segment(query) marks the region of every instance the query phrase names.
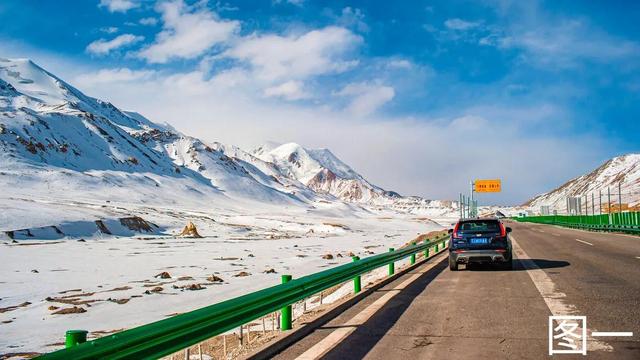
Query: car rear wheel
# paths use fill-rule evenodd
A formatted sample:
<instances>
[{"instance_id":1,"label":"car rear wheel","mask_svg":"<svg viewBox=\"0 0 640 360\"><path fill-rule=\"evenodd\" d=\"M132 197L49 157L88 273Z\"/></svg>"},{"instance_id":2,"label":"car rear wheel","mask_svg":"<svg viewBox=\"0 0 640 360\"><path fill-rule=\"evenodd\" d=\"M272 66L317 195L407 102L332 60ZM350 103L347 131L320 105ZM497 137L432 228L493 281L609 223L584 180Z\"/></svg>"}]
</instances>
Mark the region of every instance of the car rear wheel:
<instances>
[{"instance_id":1,"label":"car rear wheel","mask_svg":"<svg viewBox=\"0 0 640 360\"><path fill-rule=\"evenodd\" d=\"M449 260L449 267L451 271L457 271L458 269L458 264L450 255Z\"/></svg>"},{"instance_id":2,"label":"car rear wheel","mask_svg":"<svg viewBox=\"0 0 640 360\"><path fill-rule=\"evenodd\" d=\"M504 270L512 270L513 268L513 261L514 260L510 259L509 260L501 264L501 268Z\"/></svg>"}]
</instances>

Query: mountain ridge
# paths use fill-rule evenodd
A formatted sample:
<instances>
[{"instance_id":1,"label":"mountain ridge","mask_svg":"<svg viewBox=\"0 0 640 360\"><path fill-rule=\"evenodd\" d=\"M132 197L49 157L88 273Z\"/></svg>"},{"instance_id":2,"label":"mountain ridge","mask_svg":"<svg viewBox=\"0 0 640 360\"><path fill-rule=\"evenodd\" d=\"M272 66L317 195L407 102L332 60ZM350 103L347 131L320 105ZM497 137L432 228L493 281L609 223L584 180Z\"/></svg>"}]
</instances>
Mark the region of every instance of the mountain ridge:
<instances>
[{"instance_id":1,"label":"mountain ridge","mask_svg":"<svg viewBox=\"0 0 640 360\"><path fill-rule=\"evenodd\" d=\"M590 204L592 193L596 198L597 205L601 191L603 204L608 201L607 195L609 189L613 194L612 203L619 203L618 190L619 183L622 191L622 202L634 207L640 205L640 154L630 153L609 159L590 172L576 177L548 192L540 194L525 202L522 206L537 208L541 206L549 206L560 212L566 211L566 198L586 195Z\"/></svg>"},{"instance_id":2,"label":"mountain ridge","mask_svg":"<svg viewBox=\"0 0 640 360\"><path fill-rule=\"evenodd\" d=\"M122 188L138 189L141 198L166 199L171 201L218 202L226 199L308 207L316 207L321 203L345 203L357 206L392 206L396 200L405 199L396 210L406 212L418 211L430 201L405 198L394 192L385 190L371 183L327 149L307 149L295 143L271 145L248 152L236 146L215 142L211 143L184 134L167 124L157 124L137 112L121 110L112 104L89 96L27 59L10 60L0 58L0 170L5 169L0 175L15 174L37 187L47 180L47 187L60 186L59 193L65 191L63 178L72 177L78 192L97 192L103 197L124 193ZM0 176L0 185L16 184L15 179ZM159 195L156 188L160 188L163 195Z\"/></svg>"}]
</instances>

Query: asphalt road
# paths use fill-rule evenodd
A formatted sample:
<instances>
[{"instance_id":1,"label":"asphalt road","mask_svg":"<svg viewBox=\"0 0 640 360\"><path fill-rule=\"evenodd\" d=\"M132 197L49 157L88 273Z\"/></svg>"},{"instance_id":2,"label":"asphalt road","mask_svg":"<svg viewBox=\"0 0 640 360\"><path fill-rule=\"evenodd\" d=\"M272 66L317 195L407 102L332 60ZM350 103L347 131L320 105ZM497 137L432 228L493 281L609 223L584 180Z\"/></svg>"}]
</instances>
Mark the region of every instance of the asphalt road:
<instances>
[{"instance_id":1,"label":"asphalt road","mask_svg":"<svg viewBox=\"0 0 640 360\"><path fill-rule=\"evenodd\" d=\"M390 283L280 354L277 359L315 358L338 359L531 359L549 358L548 319L550 315L587 315L587 358L602 359L640 359L640 238L625 235L594 233L543 225L511 223L516 261L512 271L499 270L489 266L477 266L455 272L448 269L444 253ZM633 337L606 337L592 336L594 332L633 332ZM583 355L556 354L551 358L568 359L585 359Z\"/></svg>"}]
</instances>

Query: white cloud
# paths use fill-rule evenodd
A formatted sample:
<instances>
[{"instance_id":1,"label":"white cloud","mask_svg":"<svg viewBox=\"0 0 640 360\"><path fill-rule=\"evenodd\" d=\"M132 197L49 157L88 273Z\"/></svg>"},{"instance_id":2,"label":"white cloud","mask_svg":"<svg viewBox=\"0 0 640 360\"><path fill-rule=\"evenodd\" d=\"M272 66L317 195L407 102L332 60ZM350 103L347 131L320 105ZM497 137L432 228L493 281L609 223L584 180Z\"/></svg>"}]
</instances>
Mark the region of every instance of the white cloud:
<instances>
[{"instance_id":1,"label":"white cloud","mask_svg":"<svg viewBox=\"0 0 640 360\"><path fill-rule=\"evenodd\" d=\"M167 122L184 132L207 141L218 141L250 148L267 140L283 142L294 141L310 147L327 147L371 181L387 189L434 198L456 198L458 193L467 189L469 180L478 177L502 177L504 192L480 199L484 203L521 203L534 193L545 191L603 160L606 144L596 136L582 135L565 138L549 133L530 134L520 131L521 123L512 120L524 117L527 123L545 123L558 118L558 112L542 103L520 108L494 106L490 108L460 109L464 116L439 119L367 116L355 117L348 109L335 111L311 104L272 102L267 98L253 98L241 90L231 91L221 85L220 75L210 79L202 71L172 74L156 74L133 81L106 83L85 81L81 88L85 93L110 101L122 108L136 110L156 122ZM344 91L349 94L360 94L365 86L352 85ZM456 164L456 177L442 176L451 172L451 164ZM354 137L358 138L358 145L354 147ZM470 154L480 155L470 160ZM496 139L483 142L477 139ZM580 166L574 161L581 158Z\"/></svg>"},{"instance_id":2,"label":"white cloud","mask_svg":"<svg viewBox=\"0 0 640 360\"><path fill-rule=\"evenodd\" d=\"M80 86L85 87L90 87L98 85L144 80L150 79L154 74L154 72L149 70L132 70L128 68L115 68L113 69L102 69L98 71L90 73L85 73L80 75L75 78L75 82Z\"/></svg>"},{"instance_id":3,"label":"white cloud","mask_svg":"<svg viewBox=\"0 0 640 360\"><path fill-rule=\"evenodd\" d=\"M288 81L276 86L271 87L264 89L264 95L267 97L279 97L288 100L292 101L296 100L307 99L311 97L305 90L302 81L295 81L291 80L293 81Z\"/></svg>"},{"instance_id":4,"label":"white cloud","mask_svg":"<svg viewBox=\"0 0 640 360\"><path fill-rule=\"evenodd\" d=\"M385 104L393 99L395 95L395 91L393 87L388 86L363 83L351 83L335 94L341 96L345 96L353 98L347 108L350 113L356 116L361 117L367 116L373 113Z\"/></svg>"},{"instance_id":5,"label":"white cloud","mask_svg":"<svg viewBox=\"0 0 640 360\"><path fill-rule=\"evenodd\" d=\"M572 66L579 60L587 60L599 62L605 62L629 59L638 59L640 55L640 43L633 41L616 38L596 29L591 27L583 21L572 19L554 23L546 23L534 28L518 28L511 31L509 35L499 40L496 45L505 48L519 48L525 50L528 54L527 58L530 62L544 65L553 64L563 67Z\"/></svg>"},{"instance_id":6,"label":"white cloud","mask_svg":"<svg viewBox=\"0 0 640 360\"><path fill-rule=\"evenodd\" d=\"M139 20L139 24L147 26L153 26L157 24L158 22L158 20L156 18L152 17L147 17Z\"/></svg>"},{"instance_id":7,"label":"white cloud","mask_svg":"<svg viewBox=\"0 0 640 360\"><path fill-rule=\"evenodd\" d=\"M451 19L447 19L444 23L446 27L452 30L458 30L463 31L478 27L480 24L480 22L473 22L467 21L457 18L453 18Z\"/></svg>"},{"instance_id":8,"label":"white cloud","mask_svg":"<svg viewBox=\"0 0 640 360\"><path fill-rule=\"evenodd\" d=\"M311 76L343 72L356 65L358 61L345 59L349 52L358 47L362 41L361 37L344 28L331 26L318 30L313 30L301 35L295 35L283 36L271 34L267 35L259 35L255 34L243 39L230 49L224 52L222 56L238 60L249 65L257 76L263 80L272 81L280 79L304 79Z\"/></svg>"},{"instance_id":9,"label":"white cloud","mask_svg":"<svg viewBox=\"0 0 640 360\"><path fill-rule=\"evenodd\" d=\"M99 29L101 30L99 31L110 34L116 33L119 29L116 27L104 27Z\"/></svg>"},{"instance_id":10,"label":"white cloud","mask_svg":"<svg viewBox=\"0 0 640 360\"><path fill-rule=\"evenodd\" d=\"M286 3L297 6L302 6L305 0L273 0L273 3L276 4Z\"/></svg>"},{"instance_id":11,"label":"white cloud","mask_svg":"<svg viewBox=\"0 0 640 360\"><path fill-rule=\"evenodd\" d=\"M141 41L145 38L141 36L137 36L130 34L122 34L111 40L101 39L95 41L91 43L86 47L86 51L92 54L97 55L105 55L114 50Z\"/></svg>"},{"instance_id":12,"label":"white cloud","mask_svg":"<svg viewBox=\"0 0 640 360\"><path fill-rule=\"evenodd\" d=\"M394 59L392 58L391 60L387 61L386 65L390 68L399 69L411 69L414 65L409 61L405 59Z\"/></svg>"},{"instance_id":13,"label":"white cloud","mask_svg":"<svg viewBox=\"0 0 640 360\"><path fill-rule=\"evenodd\" d=\"M365 16L363 12L359 8L346 7L342 9L340 16L336 18L336 23L341 26L349 28L353 28L361 32L368 32L369 28L364 20Z\"/></svg>"},{"instance_id":14,"label":"white cloud","mask_svg":"<svg viewBox=\"0 0 640 360\"><path fill-rule=\"evenodd\" d=\"M125 12L140 5L137 2L132 0L100 0L99 7L105 7L111 12Z\"/></svg>"},{"instance_id":15,"label":"white cloud","mask_svg":"<svg viewBox=\"0 0 640 360\"><path fill-rule=\"evenodd\" d=\"M139 51L136 56L146 59L150 63L165 63L172 59L178 58L191 59L198 57L214 46L225 43L238 31L240 26L240 22L220 19L216 14L202 7L188 6L181 0L159 3L155 9L162 13L163 29L157 36L154 43Z\"/></svg>"}]
</instances>

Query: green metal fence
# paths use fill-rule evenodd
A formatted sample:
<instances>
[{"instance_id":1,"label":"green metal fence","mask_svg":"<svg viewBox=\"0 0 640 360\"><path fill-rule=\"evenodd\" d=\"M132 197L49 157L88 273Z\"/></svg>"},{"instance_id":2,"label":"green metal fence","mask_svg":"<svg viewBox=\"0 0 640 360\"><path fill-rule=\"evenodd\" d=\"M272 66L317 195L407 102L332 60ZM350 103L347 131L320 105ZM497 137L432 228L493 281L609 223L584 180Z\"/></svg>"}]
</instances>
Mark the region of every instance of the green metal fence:
<instances>
[{"instance_id":1,"label":"green metal fence","mask_svg":"<svg viewBox=\"0 0 640 360\"><path fill-rule=\"evenodd\" d=\"M91 341L78 344L62 350L42 355L37 359L154 359L174 353L276 311L286 309L295 302L309 297L334 286L357 278L362 274L404 259L422 251L427 255L433 246L436 250L431 255L436 255L439 244L441 249L445 249L447 236L443 236L421 244L414 244L397 250L389 249L389 252L361 259L330 269L285 282L281 284L166 319L113 334Z\"/></svg>"},{"instance_id":2,"label":"green metal fence","mask_svg":"<svg viewBox=\"0 0 640 360\"><path fill-rule=\"evenodd\" d=\"M640 234L640 212L622 212L618 213L595 215L575 215L571 216L563 215L539 216L516 217L515 220L522 222L526 222L557 225L567 227L585 229L596 231L613 231Z\"/></svg>"}]
</instances>

